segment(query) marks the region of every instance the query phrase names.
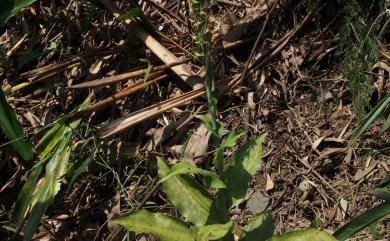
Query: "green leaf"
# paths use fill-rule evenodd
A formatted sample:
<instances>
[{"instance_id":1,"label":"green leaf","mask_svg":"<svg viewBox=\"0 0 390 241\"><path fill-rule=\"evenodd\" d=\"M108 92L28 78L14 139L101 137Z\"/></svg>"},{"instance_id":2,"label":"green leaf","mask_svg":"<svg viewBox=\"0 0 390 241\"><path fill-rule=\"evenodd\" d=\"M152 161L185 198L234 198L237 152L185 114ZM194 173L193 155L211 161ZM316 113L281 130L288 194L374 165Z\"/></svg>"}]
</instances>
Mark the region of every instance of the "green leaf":
<instances>
[{"instance_id":1,"label":"green leaf","mask_svg":"<svg viewBox=\"0 0 390 241\"><path fill-rule=\"evenodd\" d=\"M53 156L46 166L46 173L43 185L34 193L32 200L36 204L34 204L29 217L27 223L26 227L24 231L24 241L28 241L31 240L32 236L35 232L43 216L51 202L53 201L55 196L58 192L60 188L62 176L66 173L66 168L69 160L70 154L70 147L66 147L67 142L65 139L64 143L58 151Z\"/></svg>"},{"instance_id":2,"label":"green leaf","mask_svg":"<svg viewBox=\"0 0 390 241\"><path fill-rule=\"evenodd\" d=\"M220 180L218 176L214 173L210 171L199 168L198 168L187 162L183 161L173 165L170 169L170 173L160 180L160 182L163 182L172 177L172 176L184 174L200 174L204 176L208 179L209 182L211 187L216 188L226 188L226 186L224 182Z\"/></svg>"},{"instance_id":3,"label":"green leaf","mask_svg":"<svg viewBox=\"0 0 390 241\"><path fill-rule=\"evenodd\" d=\"M198 228L193 228L196 234L196 241L203 241L216 240L221 239L230 233L232 233L234 226L234 222L232 221L227 222L229 223L223 224L218 224L208 225Z\"/></svg>"},{"instance_id":4,"label":"green leaf","mask_svg":"<svg viewBox=\"0 0 390 241\"><path fill-rule=\"evenodd\" d=\"M388 202L390 202L390 173L388 173L384 179L378 184L374 190L368 192Z\"/></svg>"},{"instance_id":5,"label":"green leaf","mask_svg":"<svg viewBox=\"0 0 390 241\"><path fill-rule=\"evenodd\" d=\"M373 223L369 226L369 231L372 236L377 240L378 240L382 239L382 235L379 232L379 221L381 220L379 220Z\"/></svg>"},{"instance_id":6,"label":"green leaf","mask_svg":"<svg viewBox=\"0 0 390 241\"><path fill-rule=\"evenodd\" d=\"M223 133L223 129L219 122L217 122L217 128L215 132L213 129L212 120L210 116L208 115L195 115L196 118L200 119L203 125L205 125L206 129L210 132L212 133L212 134L218 141L222 139Z\"/></svg>"},{"instance_id":7,"label":"green leaf","mask_svg":"<svg viewBox=\"0 0 390 241\"><path fill-rule=\"evenodd\" d=\"M140 16L140 15L142 12L140 8L133 8L128 11L124 13L117 17L119 18L116 18L120 21L121 21L131 18Z\"/></svg>"},{"instance_id":8,"label":"green leaf","mask_svg":"<svg viewBox=\"0 0 390 241\"><path fill-rule=\"evenodd\" d=\"M362 123L354 133L351 138L349 142L349 145L351 145L356 142L356 141L367 129L367 128L379 118L389 104L390 102L390 95L388 95L380 101L367 115L362 122Z\"/></svg>"},{"instance_id":9,"label":"green leaf","mask_svg":"<svg viewBox=\"0 0 390 241\"><path fill-rule=\"evenodd\" d=\"M43 168L42 164L38 166L34 166L31 170L26 182L20 192L17 199L12 217L13 222L19 227L23 224L24 216L25 218L26 211L31 203L33 193L36 188L38 181L43 169Z\"/></svg>"},{"instance_id":10,"label":"green leaf","mask_svg":"<svg viewBox=\"0 0 390 241\"><path fill-rule=\"evenodd\" d=\"M90 156L80 165L74 173L72 177L68 186L67 192L69 192L72 188L75 182L79 176L85 169L94 159L93 156Z\"/></svg>"},{"instance_id":11,"label":"green leaf","mask_svg":"<svg viewBox=\"0 0 390 241\"><path fill-rule=\"evenodd\" d=\"M37 0L16 0L15 2L15 6L10 17L14 16L18 12L23 8L24 8L30 5L36 1Z\"/></svg>"},{"instance_id":12,"label":"green leaf","mask_svg":"<svg viewBox=\"0 0 390 241\"><path fill-rule=\"evenodd\" d=\"M206 129L212 133L213 133L212 121L210 116L208 115L195 115L195 117L199 119L203 124L206 128Z\"/></svg>"},{"instance_id":13,"label":"green leaf","mask_svg":"<svg viewBox=\"0 0 390 241\"><path fill-rule=\"evenodd\" d=\"M262 143L266 137L266 133L265 133L253 139L245 144L231 157L223 174L223 178L227 187L226 192L220 192L218 199L221 201L226 203L226 207L230 208L238 205L242 201L246 194L250 178L253 175L259 170L262 164Z\"/></svg>"},{"instance_id":14,"label":"green leaf","mask_svg":"<svg viewBox=\"0 0 390 241\"><path fill-rule=\"evenodd\" d=\"M206 189L189 176L185 175L175 175L164 181L163 184L164 190L169 200L178 210L181 214L195 225L198 226L203 226L207 224L225 223L229 221L226 210L217 206L214 198L210 195ZM163 179L172 172L171 170L162 158L158 157L157 160L158 172L161 179Z\"/></svg>"},{"instance_id":15,"label":"green leaf","mask_svg":"<svg viewBox=\"0 0 390 241\"><path fill-rule=\"evenodd\" d=\"M34 0L2 0L1 6L0 9L0 27L4 24L5 24L8 19L14 16L23 8L28 6L34 2L36 1Z\"/></svg>"},{"instance_id":16,"label":"green leaf","mask_svg":"<svg viewBox=\"0 0 390 241\"><path fill-rule=\"evenodd\" d=\"M315 229L305 229L307 230L302 230L290 232L277 236L275 236L272 238L267 241L336 241L336 239L331 235L325 232Z\"/></svg>"},{"instance_id":17,"label":"green leaf","mask_svg":"<svg viewBox=\"0 0 390 241\"><path fill-rule=\"evenodd\" d=\"M177 219L164 214L154 213L144 210L140 210L128 214L124 216L120 217L114 219L113 222L121 225L130 231L141 233L151 233L157 236L162 240L171 241L196 241L192 234L188 226L183 222Z\"/></svg>"},{"instance_id":18,"label":"green leaf","mask_svg":"<svg viewBox=\"0 0 390 241\"><path fill-rule=\"evenodd\" d=\"M384 124L383 125L381 132L383 133L385 131L390 127L390 112Z\"/></svg>"},{"instance_id":19,"label":"green leaf","mask_svg":"<svg viewBox=\"0 0 390 241\"><path fill-rule=\"evenodd\" d=\"M12 146L25 161L30 161L34 156L35 151L32 145L27 141L23 138L24 132L22 128L19 124L17 120L16 114L12 108L8 104L5 97L3 92L0 87L0 127L10 141Z\"/></svg>"},{"instance_id":20,"label":"green leaf","mask_svg":"<svg viewBox=\"0 0 390 241\"><path fill-rule=\"evenodd\" d=\"M242 232L240 236L239 241L254 241L252 240L260 241L264 241L272 237L273 235L274 228L274 224L272 218L272 216L267 212L263 213L262 213L250 220L248 224L242 229Z\"/></svg>"},{"instance_id":21,"label":"green leaf","mask_svg":"<svg viewBox=\"0 0 390 241\"><path fill-rule=\"evenodd\" d=\"M73 129L76 128L80 121L76 121L70 124L70 126L66 126L64 121L60 119L54 127L50 129L47 133L41 140L38 146L38 155L41 159L33 167L29 176L18 197L13 215L13 219L19 228L21 226L29 206L32 207L25 230L24 240L30 240L36 229L43 215L59 190L62 177L66 174L71 148L69 143L73 133ZM46 170L42 185L37 186L43 167L46 163ZM91 96L89 96L79 108L85 108L90 104Z\"/></svg>"},{"instance_id":22,"label":"green leaf","mask_svg":"<svg viewBox=\"0 0 390 241\"><path fill-rule=\"evenodd\" d=\"M362 214L354 218L348 223L343 226L334 233L334 235L337 239L338 240L344 240L349 238L358 232L367 227L378 220L387 215L390 214L390 202L386 202L382 204L377 206Z\"/></svg>"},{"instance_id":23,"label":"green leaf","mask_svg":"<svg viewBox=\"0 0 390 241\"><path fill-rule=\"evenodd\" d=\"M238 139L246 133L247 132L243 131L237 132L233 131L231 132L230 132L226 140L222 143L221 147L232 147L236 146L237 142Z\"/></svg>"},{"instance_id":24,"label":"green leaf","mask_svg":"<svg viewBox=\"0 0 390 241\"><path fill-rule=\"evenodd\" d=\"M81 121L82 120L77 120L73 122L68 126L65 124L65 120L66 119L62 118L58 120L57 121L57 122L42 138L36 146L38 154L41 160L45 158L50 153L51 153L58 144L68 133L72 132L73 129L77 128ZM87 108L91 103L91 95L86 98L86 99L79 107L78 109L72 111L71 113Z\"/></svg>"},{"instance_id":25,"label":"green leaf","mask_svg":"<svg viewBox=\"0 0 390 241\"><path fill-rule=\"evenodd\" d=\"M67 126L65 126L64 120L60 119L41 139L36 146L39 158L42 160L42 159L46 158L47 155L52 152L57 145L65 136L68 131L69 131Z\"/></svg>"}]
</instances>

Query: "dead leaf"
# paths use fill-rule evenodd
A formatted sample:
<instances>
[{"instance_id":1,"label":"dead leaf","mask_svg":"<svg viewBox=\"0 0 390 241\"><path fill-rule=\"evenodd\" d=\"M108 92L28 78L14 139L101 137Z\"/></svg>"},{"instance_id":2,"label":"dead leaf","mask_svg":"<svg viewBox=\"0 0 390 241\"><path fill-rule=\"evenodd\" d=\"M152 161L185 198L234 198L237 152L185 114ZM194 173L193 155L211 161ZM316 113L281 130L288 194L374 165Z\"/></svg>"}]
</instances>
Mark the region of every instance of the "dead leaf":
<instances>
[{"instance_id":1,"label":"dead leaf","mask_svg":"<svg viewBox=\"0 0 390 241\"><path fill-rule=\"evenodd\" d=\"M206 155L207 154L209 139L210 141L211 134L205 127L204 125L200 124L193 134L191 136L188 142L185 146L186 147L184 151L183 158L183 160L191 163L194 164L201 162Z\"/></svg>"},{"instance_id":2,"label":"dead leaf","mask_svg":"<svg viewBox=\"0 0 390 241\"><path fill-rule=\"evenodd\" d=\"M270 175L268 174L267 173L266 185L266 189L265 187L266 191L268 191L274 189L274 183Z\"/></svg>"}]
</instances>

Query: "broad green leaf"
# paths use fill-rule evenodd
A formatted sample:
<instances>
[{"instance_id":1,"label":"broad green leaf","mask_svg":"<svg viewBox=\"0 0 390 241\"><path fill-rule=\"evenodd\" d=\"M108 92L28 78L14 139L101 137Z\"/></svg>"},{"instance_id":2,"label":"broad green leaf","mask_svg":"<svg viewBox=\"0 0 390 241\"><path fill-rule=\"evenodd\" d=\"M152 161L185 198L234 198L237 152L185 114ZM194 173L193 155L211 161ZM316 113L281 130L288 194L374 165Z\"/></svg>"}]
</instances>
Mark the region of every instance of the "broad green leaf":
<instances>
[{"instance_id":1,"label":"broad green leaf","mask_svg":"<svg viewBox=\"0 0 390 241\"><path fill-rule=\"evenodd\" d=\"M366 131L368 127L378 119L390 103L390 95L388 95L380 101L367 115L364 119L361 124L352 136L349 142L349 146L356 142L357 139Z\"/></svg>"},{"instance_id":2,"label":"broad green leaf","mask_svg":"<svg viewBox=\"0 0 390 241\"><path fill-rule=\"evenodd\" d=\"M160 182L163 182L172 177L172 176L184 174L200 174L204 176L208 179L208 183L209 182L211 187L216 188L226 188L226 186L224 182L220 180L218 176L214 173L210 171L199 168L198 168L187 162L183 161L173 165L170 169L170 173L160 180Z\"/></svg>"},{"instance_id":3,"label":"broad green leaf","mask_svg":"<svg viewBox=\"0 0 390 241\"><path fill-rule=\"evenodd\" d=\"M178 219L172 217L164 214L154 213L144 210L140 210L128 214L124 216L120 217L114 219L113 222L123 226L130 231L141 233L151 233L158 237L162 240L167 241L196 241L192 234L188 226L183 222Z\"/></svg>"},{"instance_id":4,"label":"broad green leaf","mask_svg":"<svg viewBox=\"0 0 390 241\"><path fill-rule=\"evenodd\" d=\"M337 239L338 240L345 240L351 237L363 229L369 226L373 223L385 216L389 214L390 214L390 202L386 202L382 204L373 208L366 212L358 216L353 218L350 222L346 224L339 229L333 234Z\"/></svg>"},{"instance_id":5,"label":"broad green leaf","mask_svg":"<svg viewBox=\"0 0 390 241\"><path fill-rule=\"evenodd\" d=\"M232 221L227 222L229 223L223 224L218 224L208 225L198 228L193 227L193 231L195 231L196 235L196 241L203 241L216 240L221 239L230 233L232 233L234 228L234 222Z\"/></svg>"},{"instance_id":6,"label":"broad green leaf","mask_svg":"<svg viewBox=\"0 0 390 241\"><path fill-rule=\"evenodd\" d=\"M307 230L302 230L290 232L277 236L275 236L272 238L267 241L336 241L336 239L331 235L323 231L322 231L315 229L305 229Z\"/></svg>"},{"instance_id":7,"label":"broad green leaf","mask_svg":"<svg viewBox=\"0 0 390 241\"><path fill-rule=\"evenodd\" d=\"M68 193L71 190L76 180L79 176L86 168L94 159L93 156L90 156L81 164L74 173L69 183L67 191Z\"/></svg>"},{"instance_id":8,"label":"broad green leaf","mask_svg":"<svg viewBox=\"0 0 390 241\"><path fill-rule=\"evenodd\" d=\"M374 190L368 192L388 202L390 202L390 173L388 173L384 179L378 184Z\"/></svg>"},{"instance_id":9,"label":"broad green leaf","mask_svg":"<svg viewBox=\"0 0 390 241\"><path fill-rule=\"evenodd\" d=\"M178 210L181 214L196 226L203 226L207 224L225 223L229 221L226 210L217 206L214 198L209 194L207 190L188 175L175 175L163 182L164 191L170 201ZM157 160L158 172L161 179L163 179L172 172L163 159L158 157Z\"/></svg>"},{"instance_id":10,"label":"broad green leaf","mask_svg":"<svg viewBox=\"0 0 390 241\"><path fill-rule=\"evenodd\" d=\"M262 164L262 144L266 136L266 132L248 142L241 147L231 158L228 163L225 169L223 174L223 178L227 187L226 191L220 193L218 199L224 203L230 208L238 205L242 201L246 194L250 178L253 175L259 170Z\"/></svg>"},{"instance_id":11,"label":"broad green leaf","mask_svg":"<svg viewBox=\"0 0 390 241\"><path fill-rule=\"evenodd\" d=\"M33 158L35 150L31 144L23 138L24 132L22 128L19 124L17 120L16 114L12 108L8 104L5 97L3 92L0 87L0 127L10 141L12 146L25 161L29 161Z\"/></svg>"},{"instance_id":12,"label":"broad green leaf","mask_svg":"<svg viewBox=\"0 0 390 241\"><path fill-rule=\"evenodd\" d=\"M242 229L242 232L240 236L239 241L254 241L252 240L260 241L264 241L272 237L273 235L274 228L274 224L272 218L272 217L267 211L266 213L262 213L255 217L251 219L247 225Z\"/></svg>"},{"instance_id":13,"label":"broad green leaf","mask_svg":"<svg viewBox=\"0 0 390 241\"><path fill-rule=\"evenodd\" d=\"M241 131L237 132L233 131L229 133L227 139L222 143L221 147L232 147L236 146L237 142L238 139L246 133L245 131Z\"/></svg>"}]
</instances>

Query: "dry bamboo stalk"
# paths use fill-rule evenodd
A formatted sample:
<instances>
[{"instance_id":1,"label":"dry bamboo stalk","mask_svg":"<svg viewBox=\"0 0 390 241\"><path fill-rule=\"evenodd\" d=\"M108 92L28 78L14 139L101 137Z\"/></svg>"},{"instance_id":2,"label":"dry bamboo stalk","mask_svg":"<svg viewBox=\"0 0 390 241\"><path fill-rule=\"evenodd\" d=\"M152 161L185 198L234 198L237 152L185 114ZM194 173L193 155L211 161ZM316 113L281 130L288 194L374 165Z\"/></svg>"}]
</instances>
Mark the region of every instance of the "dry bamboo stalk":
<instances>
[{"instance_id":1,"label":"dry bamboo stalk","mask_svg":"<svg viewBox=\"0 0 390 241\"><path fill-rule=\"evenodd\" d=\"M109 85L125 80L132 78L139 77L145 74L148 71L145 69L141 69L137 68L137 69L121 74L104 78L99 79L86 82L75 85L68 87L71 89L78 89L93 88L101 86ZM186 62L190 60L188 59L184 59L177 62L170 64L157 66L157 67L152 68L152 75L160 75L165 72L163 71L165 70L176 65L178 65Z\"/></svg>"},{"instance_id":2,"label":"dry bamboo stalk","mask_svg":"<svg viewBox=\"0 0 390 241\"><path fill-rule=\"evenodd\" d=\"M124 22L126 22L130 28L134 29L134 34L159 58L166 64L171 64L180 60L142 28L136 21L132 21L128 19ZM176 74L186 83L194 89L197 89L203 87L203 81L200 77L190 70L188 66L184 64L181 64L170 68ZM123 12L109 0L101 0L102 4L110 11L111 11L116 18Z\"/></svg>"},{"instance_id":3,"label":"dry bamboo stalk","mask_svg":"<svg viewBox=\"0 0 390 241\"><path fill-rule=\"evenodd\" d=\"M103 50L85 54L81 57L77 57L71 58L59 63L51 64L35 69L25 72L21 74L20 75L21 78L31 78L35 79L42 78L47 75L49 75L64 70L70 66L75 64L80 63L85 59L94 58L92 57L106 56L116 54L128 50L128 47L119 47L121 48L109 49Z\"/></svg>"},{"instance_id":4,"label":"dry bamboo stalk","mask_svg":"<svg viewBox=\"0 0 390 241\"><path fill-rule=\"evenodd\" d=\"M159 115L173 108L179 107L183 105L187 102L195 99L205 94L205 88L203 87L200 89L194 90L184 94L178 97L167 100L147 107L129 114L113 121L106 126L102 128L99 134L100 138L105 138L119 133L144 121ZM221 90L221 91L225 91L237 81L236 77L235 79L228 79L219 81L217 85Z\"/></svg>"},{"instance_id":5,"label":"dry bamboo stalk","mask_svg":"<svg viewBox=\"0 0 390 241\"><path fill-rule=\"evenodd\" d=\"M123 89L111 96L101 101L96 103L85 109L74 113L67 116L66 118L68 122L70 122L80 118L85 117L96 111L101 109L119 100L129 96L148 86L166 78L168 75L164 74L164 75L159 76L146 82L144 80L140 80L133 84Z\"/></svg>"},{"instance_id":6,"label":"dry bamboo stalk","mask_svg":"<svg viewBox=\"0 0 390 241\"><path fill-rule=\"evenodd\" d=\"M182 106L187 102L195 99L201 96L205 93L205 88L196 89L178 97L167 100L163 102L152 105L143 109L139 110L115 120L104 127L101 130L98 134L101 138L105 138L123 131L150 118L157 116L173 108Z\"/></svg>"}]
</instances>

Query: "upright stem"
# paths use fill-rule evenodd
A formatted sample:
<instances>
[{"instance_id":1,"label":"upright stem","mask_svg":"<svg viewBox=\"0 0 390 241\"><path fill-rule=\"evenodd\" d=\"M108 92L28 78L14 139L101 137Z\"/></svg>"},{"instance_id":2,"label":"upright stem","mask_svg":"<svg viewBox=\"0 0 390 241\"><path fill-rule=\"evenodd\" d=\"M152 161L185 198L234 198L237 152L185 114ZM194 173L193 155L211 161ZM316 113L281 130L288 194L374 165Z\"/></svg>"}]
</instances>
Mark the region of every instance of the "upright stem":
<instances>
[{"instance_id":1,"label":"upright stem","mask_svg":"<svg viewBox=\"0 0 390 241\"><path fill-rule=\"evenodd\" d=\"M217 148L219 148L220 140L218 136L217 111L217 100L215 96L215 78L212 60L211 35L209 30L207 14L208 9L209 1L205 0L191 0L190 11L192 25L195 55L201 63L205 66L206 70L205 80L206 92L208 103L209 110L211 115L212 127L214 142ZM223 167L223 158L217 158L217 168L220 175L222 175Z\"/></svg>"}]
</instances>

